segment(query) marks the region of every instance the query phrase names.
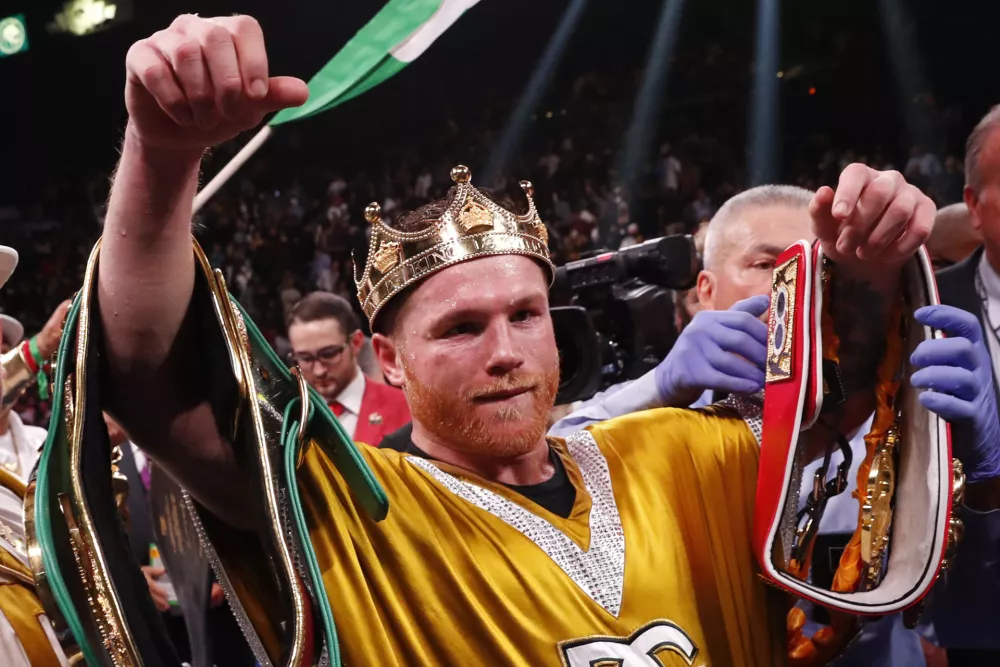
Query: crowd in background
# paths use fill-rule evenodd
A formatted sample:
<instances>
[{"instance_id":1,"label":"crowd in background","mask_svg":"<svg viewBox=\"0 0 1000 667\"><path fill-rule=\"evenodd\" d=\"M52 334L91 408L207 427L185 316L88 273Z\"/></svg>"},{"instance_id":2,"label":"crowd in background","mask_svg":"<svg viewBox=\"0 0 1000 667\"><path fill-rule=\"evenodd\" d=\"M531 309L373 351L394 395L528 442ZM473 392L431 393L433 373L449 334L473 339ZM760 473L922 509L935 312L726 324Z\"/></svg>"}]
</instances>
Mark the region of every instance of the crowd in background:
<instances>
[{"instance_id":1,"label":"crowd in background","mask_svg":"<svg viewBox=\"0 0 1000 667\"><path fill-rule=\"evenodd\" d=\"M291 306L306 293L319 288L355 301L352 255L364 262L369 235L363 212L367 203L378 200L387 219L444 195L450 185L449 170L458 162L471 166L475 185L508 188L525 178L533 181L537 207L548 228L555 263L576 260L598 249L617 249L665 234L691 233L731 196L748 186L741 129L746 113L718 91L732 89L718 82L746 75L725 50L709 44L697 53L679 55L690 67L676 67L675 104L662 110L669 122L650 142L648 157L629 189L620 182L621 145L641 76L638 72L593 71L552 84L553 93L531 118L519 150L491 184L476 178L500 140L511 100L485 98L482 107L435 113L422 132L368 154L330 155L324 148L324 133L337 130L322 124L280 133L196 217L196 235L214 267L222 269L230 288L280 354L289 352L284 326ZM62 183L43 192L31 213L36 221L49 221L5 232L3 243L17 247L22 259L16 274L0 295L0 310L21 319L27 332L36 332L57 304L78 289L89 253L101 230L109 175L103 172L84 183ZM947 145L905 148L890 146L839 146L832 134L784 137L780 158L784 181L812 189L834 182L846 163L863 161L878 169L897 168L942 205L960 200L964 178L960 156L944 152ZM31 393L17 406L27 424L47 424L48 406ZM208 157L207 175L217 171L240 146L235 142Z\"/></svg>"}]
</instances>

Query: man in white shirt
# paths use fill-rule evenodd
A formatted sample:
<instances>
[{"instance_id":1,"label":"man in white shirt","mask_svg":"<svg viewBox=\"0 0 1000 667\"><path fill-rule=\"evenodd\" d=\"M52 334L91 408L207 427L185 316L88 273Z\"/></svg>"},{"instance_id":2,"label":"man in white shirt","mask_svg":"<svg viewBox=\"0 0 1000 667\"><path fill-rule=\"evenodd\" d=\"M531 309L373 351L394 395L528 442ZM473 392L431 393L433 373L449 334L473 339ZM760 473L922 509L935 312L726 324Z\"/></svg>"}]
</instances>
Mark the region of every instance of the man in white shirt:
<instances>
[{"instance_id":1,"label":"man in white shirt","mask_svg":"<svg viewBox=\"0 0 1000 667\"><path fill-rule=\"evenodd\" d=\"M982 119L967 139L965 163L966 183L963 194L973 228L982 235L983 246L963 261L938 273L938 285L942 302L962 309L977 316L981 321L993 367L995 381L1000 375L1000 106L994 106ZM948 614L936 614L934 619L939 638L949 647L949 667L984 664L1000 664L1000 638L994 633L980 632ZM1000 623L1000 601L991 592L991 585L1000 581L1000 530L988 537L995 554L993 560L974 572L967 571L956 573L968 594L962 598L944 593L938 594L935 606L975 608L980 617ZM960 426L952 426L952 442L968 438L969 434Z\"/></svg>"},{"instance_id":2,"label":"man in white shirt","mask_svg":"<svg viewBox=\"0 0 1000 667\"><path fill-rule=\"evenodd\" d=\"M47 435L46 429L24 424L19 414L10 406L0 412L0 465L25 482L38 459L39 451ZM27 343L23 340L24 327L17 319L5 314L0 316L0 353L5 354L22 344L26 346L22 353L30 356L37 367L41 367L54 353L58 347L63 325L70 303L66 301L57 307L42 330Z\"/></svg>"},{"instance_id":3,"label":"man in white shirt","mask_svg":"<svg viewBox=\"0 0 1000 667\"><path fill-rule=\"evenodd\" d=\"M0 662L5 667L67 667L68 663L37 597L24 543L23 504L25 489L23 478L8 466L1 466L0 471ZM23 330L11 317L3 320L2 348L5 353L23 337ZM4 284L16 266L18 255L13 249L0 245L0 287ZM17 467L34 464L34 459L27 455L13 457ZM22 438L8 424L7 433L11 442L16 438ZM20 425L20 419L15 415L2 418L6 422ZM2 394L5 373L0 369L0 394Z\"/></svg>"},{"instance_id":4,"label":"man in white shirt","mask_svg":"<svg viewBox=\"0 0 1000 667\"><path fill-rule=\"evenodd\" d=\"M293 350L293 358L309 384L325 399L347 433L353 440L377 446L385 436L410 421L409 411L404 394L400 389L386 384L368 381L359 366L358 358L366 341L357 316L347 300L327 292L315 292L308 295L293 307L288 328L288 338Z\"/></svg>"},{"instance_id":5,"label":"man in white shirt","mask_svg":"<svg viewBox=\"0 0 1000 667\"><path fill-rule=\"evenodd\" d=\"M704 270L699 275L695 289L700 306L707 311L722 311L751 319L766 310L773 271L779 254L796 241L812 237L808 208L813 192L793 186L765 185L742 192L723 205L706 228L703 256ZM726 393L752 393L763 387L764 372L748 363L738 373L726 360L731 354L715 355L715 336L709 328L715 320L703 317L694 319L674 348L679 355L672 354L662 364L670 364L673 359L701 356L719 364L710 372L680 372L666 396L654 370L631 383L608 389L550 428L551 435L566 435L591 423L655 407L670 406L704 407ZM920 636L904 627L901 615L895 615L868 624L854 645L834 664L838 667L919 667L926 664ZM813 562L812 578L823 579L834 572L841 551L856 527L859 508L857 499L852 496L858 469L866 453L863 438L871 424L863 424L851 443L853 455L847 478L853 486L830 499L819 528L820 536ZM805 489L801 496L803 505L821 460L804 469L802 477ZM842 452L833 452L828 470L828 479L844 460ZM756 326L766 337L766 325L756 321ZM745 335L733 328L726 334ZM719 323L733 319L724 313ZM692 340L696 348L683 348Z\"/></svg>"}]
</instances>

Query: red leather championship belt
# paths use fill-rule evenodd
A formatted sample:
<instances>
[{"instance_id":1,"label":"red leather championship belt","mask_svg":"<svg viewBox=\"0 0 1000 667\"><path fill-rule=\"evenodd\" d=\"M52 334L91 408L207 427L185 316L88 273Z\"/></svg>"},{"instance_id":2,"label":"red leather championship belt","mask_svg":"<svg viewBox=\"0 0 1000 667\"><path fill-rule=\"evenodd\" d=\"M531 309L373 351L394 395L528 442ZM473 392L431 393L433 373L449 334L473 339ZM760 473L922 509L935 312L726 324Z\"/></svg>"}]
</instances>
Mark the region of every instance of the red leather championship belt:
<instances>
[{"instance_id":1,"label":"red leather championship belt","mask_svg":"<svg viewBox=\"0 0 1000 667\"><path fill-rule=\"evenodd\" d=\"M839 378L839 345L827 296L836 277L836 266L824 258L820 246L801 241L783 253L773 274L760 463L755 507L754 550L765 579L801 599L830 609L830 624L808 638L804 633L805 613L797 606L789 612L789 662L794 665L824 664L838 655L857 632L859 617L888 615L917 607L946 565L961 535L961 523L954 515L965 484L960 462L952 460L949 425L917 402L918 391L909 386L910 356L919 342L941 334L913 320L914 309L939 303L932 267L924 249L905 267L899 298L890 319L885 353L878 367L876 411L862 451L853 451L847 439L837 433L835 413L845 397ZM828 499L842 493L852 493L859 503L857 527L844 551L830 587L815 585L809 580L813 549ZM848 479L852 457L865 455L855 480ZM805 467L819 459L821 463L814 476L803 479ZM843 462L833 465L835 451L843 451Z\"/></svg>"}]
</instances>

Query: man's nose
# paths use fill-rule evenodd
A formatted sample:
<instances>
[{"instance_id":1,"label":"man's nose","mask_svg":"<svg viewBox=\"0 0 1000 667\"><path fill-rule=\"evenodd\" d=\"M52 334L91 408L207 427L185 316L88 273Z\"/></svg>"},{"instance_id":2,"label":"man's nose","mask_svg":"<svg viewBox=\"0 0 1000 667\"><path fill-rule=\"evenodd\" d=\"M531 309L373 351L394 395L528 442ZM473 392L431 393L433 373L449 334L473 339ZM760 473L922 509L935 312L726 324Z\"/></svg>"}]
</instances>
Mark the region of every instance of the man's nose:
<instances>
[{"instance_id":1,"label":"man's nose","mask_svg":"<svg viewBox=\"0 0 1000 667\"><path fill-rule=\"evenodd\" d=\"M487 365L487 371L490 375L502 376L520 367L524 362L524 357L514 335L510 322L505 319L503 321L491 326L484 343L489 346L489 355Z\"/></svg>"}]
</instances>

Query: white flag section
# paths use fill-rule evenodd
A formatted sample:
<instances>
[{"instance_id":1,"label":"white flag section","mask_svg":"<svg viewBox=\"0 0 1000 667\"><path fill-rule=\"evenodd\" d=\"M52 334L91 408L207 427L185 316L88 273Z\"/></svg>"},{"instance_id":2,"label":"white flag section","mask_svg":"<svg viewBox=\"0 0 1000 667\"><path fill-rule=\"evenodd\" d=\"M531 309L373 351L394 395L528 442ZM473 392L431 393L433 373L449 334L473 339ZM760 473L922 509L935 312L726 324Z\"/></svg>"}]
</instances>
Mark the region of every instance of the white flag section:
<instances>
[{"instance_id":1,"label":"white flag section","mask_svg":"<svg viewBox=\"0 0 1000 667\"><path fill-rule=\"evenodd\" d=\"M396 59L407 63L411 62L421 55L427 48L467 10L476 4L481 0L444 0L431 18L397 46L390 50L390 54Z\"/></svg>"}]
</instances>

